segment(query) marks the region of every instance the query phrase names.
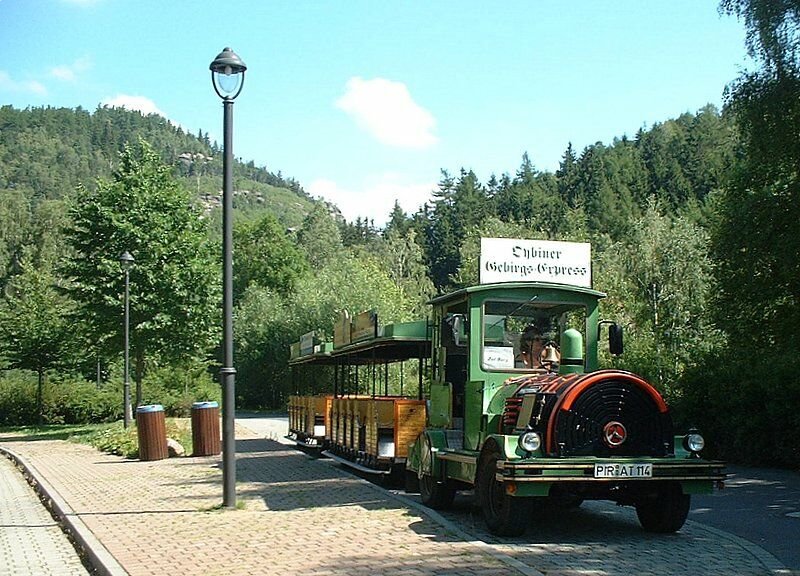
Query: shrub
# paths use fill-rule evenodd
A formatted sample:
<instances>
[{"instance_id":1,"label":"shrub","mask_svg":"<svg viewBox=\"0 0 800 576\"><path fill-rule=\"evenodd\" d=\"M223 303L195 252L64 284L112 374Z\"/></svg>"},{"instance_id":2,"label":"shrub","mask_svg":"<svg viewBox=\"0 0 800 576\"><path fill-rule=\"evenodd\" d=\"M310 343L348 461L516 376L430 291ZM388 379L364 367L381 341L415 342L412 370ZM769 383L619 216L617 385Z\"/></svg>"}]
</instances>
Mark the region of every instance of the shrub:
<instances>
[{"instance_id":1,"label":"shrub","mask_svg":"<svg viewBox=\"0 0 800 576\"><path fill-rule=\"evenodd\" d=\"M189 417L191 413L191 407L194 402L207 401L221 401L220 383L215 382L204 364L197 363L192 365L159 367L149 371L143 382L143 403L148 404L159 404L163 406L166 416L177 417Z\"/></svg>"},{"instance_id":2,"label":"shrub","mask_svg":"<svg viewBox=\"0 0 800 576\"><path fill-rule=\"evenodd\" d=\"M101 384L66 374L50 373L43 389L43 405L42 424L77 424L114 422L123 418L123 385L119 378ZM144 404L163 404L166 416L189 417L192 403L199 401L220 401L220 386L212 378L203 364L198 363L190 365L156 368L149 373L143 382ZM36 401L37 379L33 372L18 370L0 372L0 426L25 426L39 423Z\"/></svg>"},{"instance_id":3,"label":"shrub","mask_svg":"<svg viewBox=\"0 0 800 576\"><path fill-rule=\"evenodd\" d=\"M0 373L0 426L18 426L36 423L37 419L36 394L37 382L36 376L31 372L16 370Z\"/></svg>"},{"instance_id":4,"label":"shrub","mask_svg":"<svg viewBox=\"0 0 800 576\"><path fill-rule=\"evenodd\" d=\"M754 465L776 465L797 469L800 465L800 450L795 439L800 435L800 415L796 409L800 404L800 385L793 359L785 356L771 357L766 355L745 359L716 355L687 375L683 383L684 394L681 399L679 412L683 423L699 426L715 454L733 462Z\"/></svg>"}]
</instances>

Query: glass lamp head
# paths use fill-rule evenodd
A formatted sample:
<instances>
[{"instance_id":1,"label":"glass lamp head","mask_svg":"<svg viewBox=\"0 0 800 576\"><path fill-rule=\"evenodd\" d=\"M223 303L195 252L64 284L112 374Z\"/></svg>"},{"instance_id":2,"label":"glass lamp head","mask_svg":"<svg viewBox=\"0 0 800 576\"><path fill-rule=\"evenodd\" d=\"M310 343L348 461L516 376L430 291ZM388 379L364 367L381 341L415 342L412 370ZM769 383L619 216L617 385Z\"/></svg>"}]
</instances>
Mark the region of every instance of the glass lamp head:
<instances>
[{"instance_id":1,"label":"glass lamp head","mask_svg":"<svg viewBox=\"0 0 800 576\"><path fill-rule=\"evenodd\" d=\"M247 68L245 64L234 51L227 46L212 62L209 67L211 71L213 87L222 100L232 100L236 98L242 90L245 72Z\"/></svg>"}]
</instances>

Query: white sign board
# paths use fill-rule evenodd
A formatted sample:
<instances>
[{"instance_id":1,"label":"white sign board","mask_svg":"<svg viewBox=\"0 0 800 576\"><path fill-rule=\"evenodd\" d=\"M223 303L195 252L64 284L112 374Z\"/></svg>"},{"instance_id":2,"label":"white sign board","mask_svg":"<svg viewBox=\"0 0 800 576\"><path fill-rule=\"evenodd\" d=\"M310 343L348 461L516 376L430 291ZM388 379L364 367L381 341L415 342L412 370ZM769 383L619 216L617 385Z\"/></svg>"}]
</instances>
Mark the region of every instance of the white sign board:
<instances>
[{"instance_id":1,"label":"white sign board","mask_svg":"<svg viewBox=\"0 0 800 576\"><path fill-rule=\"evenodd\" d=\"M561 242L553 241L495 238L481 238L481 244L479 277L481 284L521 281L537 281L558 283L591 288L591 245L587 243Z\"/></svg>"},{"instance_id":2,"label":"white sign board","mask_svg":"<svg viewBox=\"0 0 800 576\"><path fill-rule=\"evenodd\" d=\"M511 369L515 367L514 352L513 347L485 346L483 354L483 366L487 369Z\"/></svg>"}]
</instances>

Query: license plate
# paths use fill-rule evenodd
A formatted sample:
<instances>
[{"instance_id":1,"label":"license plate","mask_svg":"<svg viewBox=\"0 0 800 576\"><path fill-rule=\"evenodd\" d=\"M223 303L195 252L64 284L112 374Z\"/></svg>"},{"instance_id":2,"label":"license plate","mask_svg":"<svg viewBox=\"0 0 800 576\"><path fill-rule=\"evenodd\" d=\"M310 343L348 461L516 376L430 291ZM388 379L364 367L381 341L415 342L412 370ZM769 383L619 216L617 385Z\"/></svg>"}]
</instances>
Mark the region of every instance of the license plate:
<instances>
[{"instance_id":1,"label":"license plate","mask_svg":"<svg viewBox=\"0 0 800 576\"><path fill-rule=\"evenodd\" d=\"M652 464L648 463L596 463L594 470L594 478L647 478L652 477Z\"/></svg>"}]
</instances>

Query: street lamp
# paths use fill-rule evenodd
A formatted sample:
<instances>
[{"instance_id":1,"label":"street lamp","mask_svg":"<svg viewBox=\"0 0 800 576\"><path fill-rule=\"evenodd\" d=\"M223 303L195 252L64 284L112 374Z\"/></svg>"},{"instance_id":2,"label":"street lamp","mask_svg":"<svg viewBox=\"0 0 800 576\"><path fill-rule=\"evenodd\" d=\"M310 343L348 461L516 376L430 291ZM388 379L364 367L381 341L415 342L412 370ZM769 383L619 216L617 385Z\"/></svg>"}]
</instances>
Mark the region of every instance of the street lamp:
<instances>
[{"instance_id":1,"label":"street lamp","mask_svg":"<svg viewBox=\"0 0 800 576\"><path fill-rule=\"evenodd\" d=\"M126 250L119 257L120 264L125 274L124 297L124 386L123 399L124 421L124 428L128 428L131 421L131 402L130 391L129 370L130 366L129 359L129 325L130 321L129 310L129 271L134 262L133 256Z\"/></svg>"},{"instance_id":2,"label":"street lamp","mask_svg":"<svg viewBox=\"0 0 800 576\"><path fill-rule=\"evenodd\" d=\"M239 94L243 87L246 64L227 46L210 64L212 83L217 94L223 100L224 112L223 200L223 348L224 358L220 374L223 391L222 411L223 415L223 507L234 508L236 504L235 484L236 480L235 441L235 369L233 365L233 344L232 221L232 172L233 164L232 141L232 121L233 101Z\"/></svg>"}]
</instances>

